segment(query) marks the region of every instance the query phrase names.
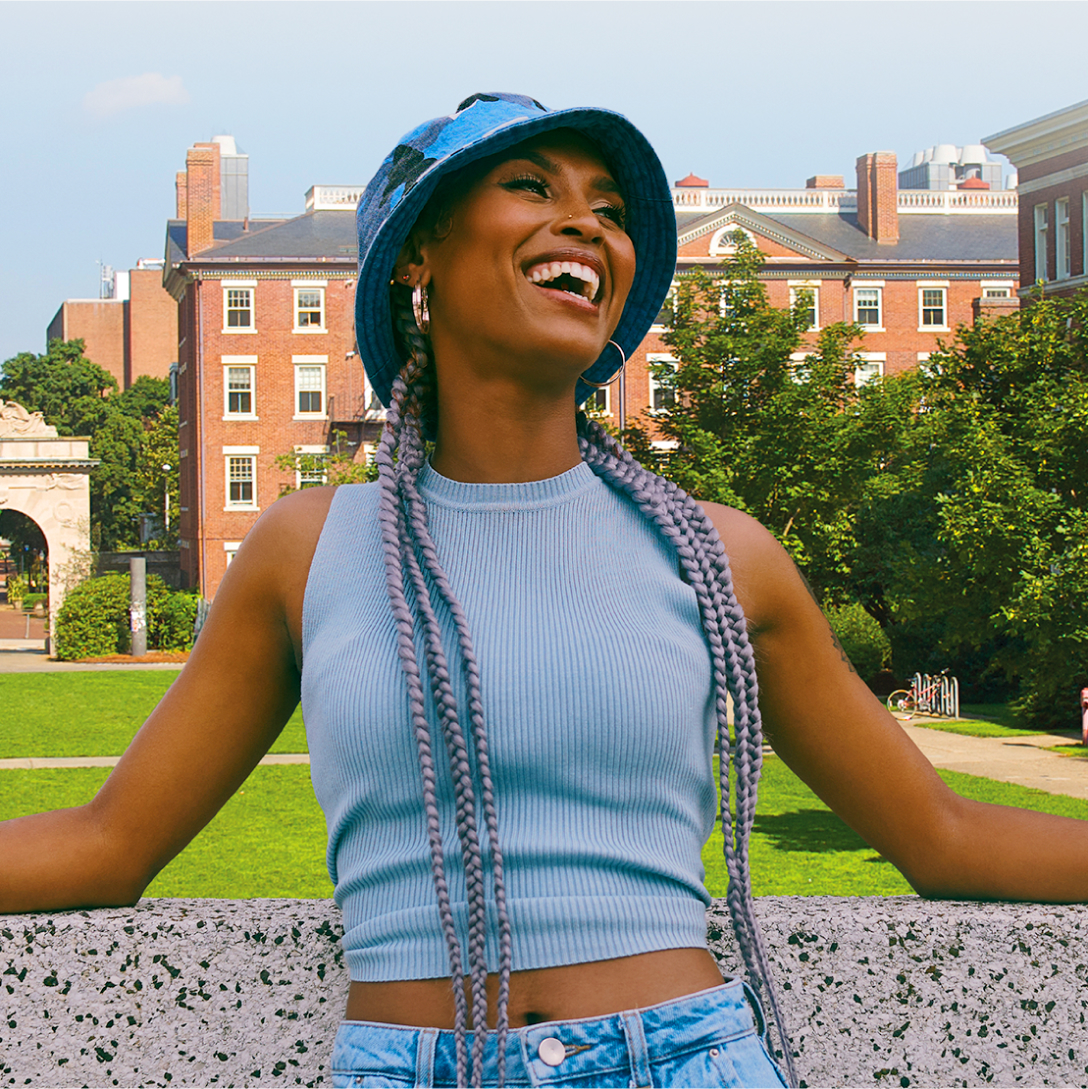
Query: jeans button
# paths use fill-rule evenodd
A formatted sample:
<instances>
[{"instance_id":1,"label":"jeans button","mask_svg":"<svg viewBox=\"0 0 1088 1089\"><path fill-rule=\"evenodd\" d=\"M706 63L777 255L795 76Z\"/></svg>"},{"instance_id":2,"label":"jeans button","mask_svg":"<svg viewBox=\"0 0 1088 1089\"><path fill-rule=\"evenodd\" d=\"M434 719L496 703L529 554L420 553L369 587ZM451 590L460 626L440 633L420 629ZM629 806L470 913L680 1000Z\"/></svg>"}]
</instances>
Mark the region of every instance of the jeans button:
<instances>
[{"instance_id":1,"label":"jeans button","mask_svg":"<svg viewBox=\"0 0 1088 1089\"><path fill-rule=\"evenodd\" d=\"M566 1049L562 1041L554 1037L548 1037L541 1041L538 1047L538 1056L542 1062L551 1067L557 1067L563 1062L566 1056Z\"/></svg>"}]
</instances>

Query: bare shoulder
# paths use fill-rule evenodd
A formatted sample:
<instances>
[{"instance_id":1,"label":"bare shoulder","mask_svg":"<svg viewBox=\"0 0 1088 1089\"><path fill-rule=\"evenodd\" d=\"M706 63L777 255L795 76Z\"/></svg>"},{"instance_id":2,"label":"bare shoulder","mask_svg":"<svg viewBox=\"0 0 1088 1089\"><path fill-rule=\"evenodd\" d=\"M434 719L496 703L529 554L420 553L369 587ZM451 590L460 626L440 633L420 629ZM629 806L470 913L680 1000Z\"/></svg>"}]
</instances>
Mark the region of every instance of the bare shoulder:
<instances>
[{"instance_id":1,"label":"bare shoulder","mask_svg":"<svg viewBox=\"0 0 1088 1089\"><path fill-rule=\"evenodd\" d=\"M812 604L811 593L792 560L778 541L757 519L735 508L713 503L700 503L717 530L729 559L736 595L754 629L766 631L784 619L797 604L808 606Z\"/></svg>"}]
</instances>

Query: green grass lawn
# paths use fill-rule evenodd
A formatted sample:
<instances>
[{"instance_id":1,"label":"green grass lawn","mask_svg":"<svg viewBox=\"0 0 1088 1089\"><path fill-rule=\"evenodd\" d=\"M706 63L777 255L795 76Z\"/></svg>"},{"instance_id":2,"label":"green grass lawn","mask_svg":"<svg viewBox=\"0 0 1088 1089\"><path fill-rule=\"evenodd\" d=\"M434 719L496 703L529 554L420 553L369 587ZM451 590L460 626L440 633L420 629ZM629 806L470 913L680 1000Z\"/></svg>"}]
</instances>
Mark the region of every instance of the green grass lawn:
<instances>
[{"instance_id":1,"label":"green grass lawn","mask_svg":"<svg viewBox=\"0 0 1088 1089\"><path fill-rule=\"evenodd\" d=\"M272 897L316 898L332 895L324 864L325 823L310 786L308 766L259 766L214 820L149 886L147 896L231 898ZM903 877L835 816L776 757L766 757L750 851L755 895L891 895L911 892ZM48 809L85 804L105 779L108 768L0 771L0 820ZM1088 802L943 770L941 776L957 792L969 798L1088 819ZM703 853L711 894L724 895L727 882L719 826Z\"/></svg>"},{"instance_id":2,"label":"green grass lawn","mask_svg":"<svg viewBox=\"0 0 1088 1089\"><path fill-rule=\"evenodd\" d=\"M0 759L22 757L119 756L178 675L174 670L120 670L24 674L0 674ZM300 709L296 711L270 750L274 753L308 753Z\"/></svg>"},{"instance_id":3,"label":"green grass lawn","mask_svg":"<svg viewBox=\"0 0 1088 1089\"><path fill-rule=\"evenodd\" d=\"M1041 734L1049 731L1016 727L1011 713L1006 704L961 704L961 712L972 717L951 720L916 718L909 719L911 725L968 736L998 738L1020 737Z\"/></svg>"}]
</instances>

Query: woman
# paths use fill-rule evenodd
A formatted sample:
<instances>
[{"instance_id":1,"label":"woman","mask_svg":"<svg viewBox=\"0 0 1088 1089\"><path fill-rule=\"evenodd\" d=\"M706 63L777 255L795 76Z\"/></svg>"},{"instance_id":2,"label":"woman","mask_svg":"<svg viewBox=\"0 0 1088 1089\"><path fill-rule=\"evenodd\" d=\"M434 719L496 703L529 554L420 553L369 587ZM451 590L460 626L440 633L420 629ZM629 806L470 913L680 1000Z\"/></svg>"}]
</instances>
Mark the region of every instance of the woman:
<instances>
[{"instance_id":1,"label":"woman","mask_svg":"<svg viewBox=\"0 0 1088 1089\"><path fill-rule=\"evenodd\" d=\"M373 386L391 410L379 455L380 485L307 490L277 502L247 536L188 664L92 804L0 825L0 912L130 903L229 797L263 755L302 696L353 984L332 1062L339 1085L780 1085L755 1026L760 1011L739 981L723 981L705 946L700 850L716 813L710 754L729 691L735 700L736 807L723 769L730 907L749 974L771 985L751 906L746 849L759 766L760 716L778 754L925 895L1070 900L1088 896L1088 834L1079 822L968 802L953 795L853 671L788 557L763 528L740 512L696 502L639 467L574 408L596 383L608 381L654 320L673 275L676 231L668 187L654 152L626 120L602 110L550 111L519 95L478 95L408 135L382 166L361 202L357 337Z\"/></svg>"}]
</instances>

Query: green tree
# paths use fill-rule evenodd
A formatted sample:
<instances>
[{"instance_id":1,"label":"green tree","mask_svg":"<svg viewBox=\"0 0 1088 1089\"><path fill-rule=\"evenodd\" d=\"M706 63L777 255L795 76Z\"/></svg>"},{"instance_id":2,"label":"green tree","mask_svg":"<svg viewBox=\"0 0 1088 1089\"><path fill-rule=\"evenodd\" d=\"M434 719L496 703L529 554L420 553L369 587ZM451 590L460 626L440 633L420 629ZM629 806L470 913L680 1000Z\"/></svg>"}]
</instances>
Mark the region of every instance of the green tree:
<instances>
[{"instance_id":1,"label":"green tree","mask_svg":"<svg viewBox=\"0 0 1088 1089\"><path fill-rule=\"evenodd\" d=\"M154 445L156 458L171 438L174 444L170 457L159 462L177 467L176 413L159 433L169 396L169 384L164 380L141 376L126 392L119 394L116 381L108 372L83 356L84 342L78 339L66 342L52 340L45 355L22 353L6 361L0 374L0 396L22 403L29 411L40 411L62 436L89 436L91 456L101 462L91 475L92 540L96 551L139 546L138 516L142 513L162 510L161 479L153 479L143 450Z\"/></svg>"},{"instance_id":2,"label":"green tree","mask_svg":"<svg viewBox=\"0 0 1088 1089\"><path fill-rule=\"evenodd\" d=\"M347 443L346 433L337 429L332 435L333 441L327 453L307 453L293 452L278 455L275 460L276 465L281 471L297 473L299 481L298 487L289 483L281 484L280 496L310 487L370 482L378 479L377 464L355 461L353 445Z\"/></svg>"},{"instance_id":3,"label":"green tree","mask_svg":"<svg viewBox=\"0 0 1088 1089\"><path fill-rule=\"evenodd\" d=\"M701 499L728 504L751 513L776 535L815 585L820 596L842 597L846 587L847 555L853 546L851 514L860 496L860 481L852 470L857 442L853 345L858 328L841 322L822 329L814 349L798 362L808 322L808 300L800 298L792 311L772 306L758 277L764 257L743 234L735 235L736 253L715 275L699 271L680 282L671 305L670 331L663 337L679 362L675 369L667 364L656 367L656 380L674 391L675 404L623 434L633 453ZM653 447L654 429L677 447L667 451Z\"/></svg>"}]
</instances>

